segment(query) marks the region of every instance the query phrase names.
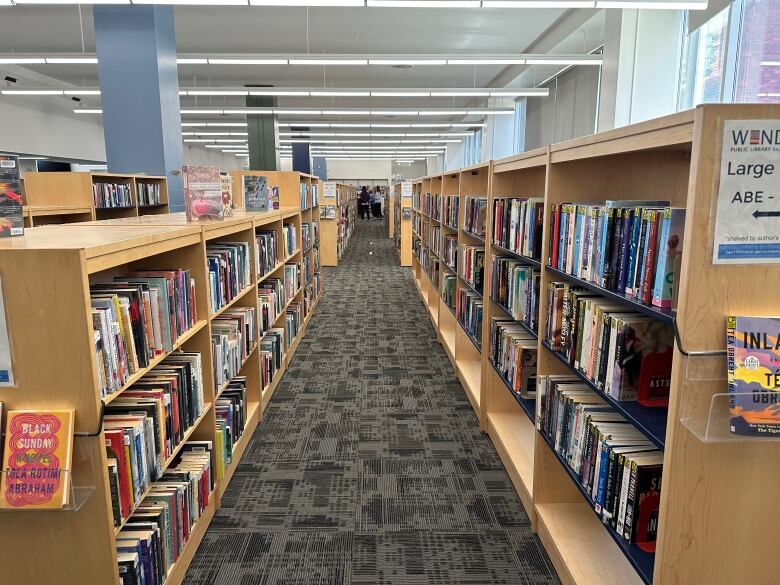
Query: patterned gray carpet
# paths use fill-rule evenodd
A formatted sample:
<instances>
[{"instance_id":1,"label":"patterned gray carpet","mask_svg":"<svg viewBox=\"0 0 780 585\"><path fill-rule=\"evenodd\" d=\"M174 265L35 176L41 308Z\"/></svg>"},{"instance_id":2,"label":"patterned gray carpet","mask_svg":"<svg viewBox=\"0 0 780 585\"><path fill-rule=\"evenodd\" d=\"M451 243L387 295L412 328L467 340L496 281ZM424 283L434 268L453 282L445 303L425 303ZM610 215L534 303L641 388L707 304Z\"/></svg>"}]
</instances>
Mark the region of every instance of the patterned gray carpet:
<instances>
[{"instance_id":1,"label":"patterned gray carpet","mask_svg":"<svg viewBox=\"0 0 780 585\"><path fill-rule=\"evenodd\" d=\"M401 269L383 221L360 222L340 267L325 270L326 291L289 370L273 397L186 576L185 585L557 585L559 581L539 541L531 532L529 520L488 437L480 432L475 415L436 336L407 269Z\"/></svg>"}]
</instances>

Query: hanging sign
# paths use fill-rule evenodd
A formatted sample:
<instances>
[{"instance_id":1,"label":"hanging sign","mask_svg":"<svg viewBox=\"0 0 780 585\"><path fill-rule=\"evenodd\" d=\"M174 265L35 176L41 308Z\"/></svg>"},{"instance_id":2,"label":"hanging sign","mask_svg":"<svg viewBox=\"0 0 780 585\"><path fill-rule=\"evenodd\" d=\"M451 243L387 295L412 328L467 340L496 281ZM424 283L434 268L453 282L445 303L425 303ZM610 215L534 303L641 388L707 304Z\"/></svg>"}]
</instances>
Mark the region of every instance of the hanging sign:
<instances>
[{"instance_id":1,"label":"hanging sign","mask_svg":"<svg viewBox=\"0 0 780 585\"><path fill-rule=\"evenodd\" d=\"M336 187L336 183L332 182L325 182L324 184L323 197L331 199L332 198L336 198L337 194Z\"/></svg>"},{"instance_id":2,"label":"hanging sign","mask_svg":"<svg viewBox=\"0 0 780 585\"><path fill-rule=\"evenodd\" d=\"M402 182L401 186L402 196L403 197L412 197L412 182Z\"/></svg>"},{"instance_id":3,"label":"hanging sign","mask_svg":"<svg viewBox=\"0 0 780 585\"><path fill-rule=\"evenodd\" d=\"M724 124L719 188L714 235L713 264L745 264L780 263L780 120L763 119L759 120L726 120Z\"/></svg>"}]
</instances>

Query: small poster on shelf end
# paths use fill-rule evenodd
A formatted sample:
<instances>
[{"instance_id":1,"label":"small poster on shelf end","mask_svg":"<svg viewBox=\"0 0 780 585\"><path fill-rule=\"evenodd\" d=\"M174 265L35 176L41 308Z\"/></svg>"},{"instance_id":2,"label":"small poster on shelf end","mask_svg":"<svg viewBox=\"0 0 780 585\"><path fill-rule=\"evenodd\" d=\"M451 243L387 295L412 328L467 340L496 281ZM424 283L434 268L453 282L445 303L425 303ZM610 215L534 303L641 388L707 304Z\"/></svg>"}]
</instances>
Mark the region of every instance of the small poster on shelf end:
<instances>
[{"instance_id":1,"label":"small poster on shelf end","mask_svg":"<svg viewBox=\"0 0 780 585\"><path fill-rule=\"evenodd\" d=\"M198 222L206 220L222 220L224 216L224 209L221 178L219 167L186 165L182 169L186 216L188 222Z\"/></svg>"},{"instance_id":2,"label":"small poster on shelf end","mask_svg":"<svg viewBox=\"0 0 780 585\"><path fill-rule=\"evenodd\" d=\"M402 213L402 218L405 219L410 219L411 217L411 209L409 208L403 208Z\"/></svg>"},{"instance_id":3,"label":"small poster on shelf end","mask_svg":"<svg viewBox=\"0 0 780 585\"><path fill-rule=\"evenodd\" d=\"M17 156L0 154L0 237L20 236L24 234L23 203L21 192L20 170Z\"/></svg>"},{"instance_id":4,"label":"small poster on shelf end","mask_svg":"<svg viewBox=\"0 0 780 585\"><path fill-rule=\"evenodd\" d=\"M724 121L720 167L720 181L714 231L713 264L780 264L780 167L780 121L771 119Z\"/></svg>"},{"instance_id":5,"label":"small poster on shelf end","mask_svg":"<svg viewBox=\"0 0 780 585\"><path fill-rule=\"evenodd\" d=\"M401 193L402 197L412 197L413 191L413 186L412 182L402 182L401 187Z\"/></svg>"}]
</instances>

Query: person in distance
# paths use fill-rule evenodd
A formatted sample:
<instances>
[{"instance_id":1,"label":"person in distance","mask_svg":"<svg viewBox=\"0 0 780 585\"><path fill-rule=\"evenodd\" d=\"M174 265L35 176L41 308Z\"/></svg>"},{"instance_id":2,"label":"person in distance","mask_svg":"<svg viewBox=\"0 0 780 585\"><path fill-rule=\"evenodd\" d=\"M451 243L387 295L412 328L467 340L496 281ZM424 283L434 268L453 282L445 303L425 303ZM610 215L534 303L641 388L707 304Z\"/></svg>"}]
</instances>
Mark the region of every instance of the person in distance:
<instances>
[{"instance_id":1,"label":"person in distance","mask_svg":"<svg viewBox=\"0 0 780 585\"><path fill-rule=\"evenodd\" d=\"M381 209L382 201L382 196L381 191L379 186L375 186L374 190L371 194L371 206L372 216L378 219L382 219L382 213Z\"/></svg>"},{"instance_id":2,"label":"person in distance","mask_svg":"<svg viewBox=\"0 0 780 585\"><path fill-rule=\"evenodd\" d=\"M361 191L359 195L359 199L360 213L361 220L366 219L370 220L370 200L371 198L366 186L363 186Z\"/></svg>"}]
</instances>

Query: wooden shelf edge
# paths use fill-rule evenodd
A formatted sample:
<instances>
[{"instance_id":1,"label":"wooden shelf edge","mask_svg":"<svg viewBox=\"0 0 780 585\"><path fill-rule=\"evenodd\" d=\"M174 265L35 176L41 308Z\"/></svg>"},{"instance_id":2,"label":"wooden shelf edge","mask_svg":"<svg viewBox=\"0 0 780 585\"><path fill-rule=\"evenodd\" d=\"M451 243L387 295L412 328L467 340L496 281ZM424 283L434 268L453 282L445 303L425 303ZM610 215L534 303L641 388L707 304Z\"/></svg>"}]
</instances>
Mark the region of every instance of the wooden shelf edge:
<instances>
[{"instance_id":1,"label":"wooden shelf edge","mask_svg":"<svg viewBox=\"0 0 780 585\"><path fill-rule=\"evenodd\" d=\"M246 295L251 291L255 289L255 284L251 284L246 287L240 292L230 301L226 304L221 307L216 311L210 314L210 320L212 320L228 310L232 307Z\"/></svg>"},{"instance_id":2,"label":"wooden shelf edge","mask_svg":"<svg viewBox=\"0 0 780 585\"><path fill-rule=\"evenodd\" d=\"M527 514L532 520L535 513L533 495L534 438L535 428L530 429L530 445L524 445L522 440L517 440L516 435L511 432L515 425L529 424L520 413L488 412L486 416L487 422L486 429L519 496Z\"/></svg>"}]
</instances>

